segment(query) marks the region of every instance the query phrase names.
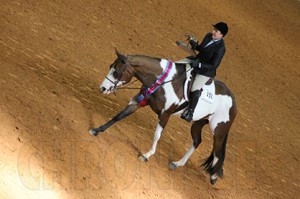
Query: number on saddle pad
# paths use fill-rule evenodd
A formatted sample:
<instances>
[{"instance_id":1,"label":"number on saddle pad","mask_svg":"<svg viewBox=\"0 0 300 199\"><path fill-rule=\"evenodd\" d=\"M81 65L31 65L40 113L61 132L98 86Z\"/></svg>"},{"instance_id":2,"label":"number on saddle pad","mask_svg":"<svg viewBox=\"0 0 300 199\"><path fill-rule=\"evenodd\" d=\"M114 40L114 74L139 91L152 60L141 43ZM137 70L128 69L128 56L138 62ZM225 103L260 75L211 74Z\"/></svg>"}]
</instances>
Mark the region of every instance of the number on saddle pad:
<instances>
[{"instance_id":1,"label":"number on saddle pad","mask_svg":"<svg viewBox=\"0 0 300 199\"><path fill-rule=\"evenodd\" d=\"M203 87L203 90L201 95L200 98L201 99L207 102L212 104L214 101L215 92L213 90Z\"/></svg>"}]
</instances>

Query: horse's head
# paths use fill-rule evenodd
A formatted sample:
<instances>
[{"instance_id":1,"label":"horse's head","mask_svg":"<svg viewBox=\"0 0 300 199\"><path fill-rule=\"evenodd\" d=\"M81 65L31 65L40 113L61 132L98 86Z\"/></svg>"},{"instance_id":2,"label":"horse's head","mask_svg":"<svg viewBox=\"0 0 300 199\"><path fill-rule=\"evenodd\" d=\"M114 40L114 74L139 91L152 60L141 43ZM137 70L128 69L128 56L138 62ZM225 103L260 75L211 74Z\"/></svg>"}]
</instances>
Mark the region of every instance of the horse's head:
<instances>
[{"instance_id":1,"label":"horse's head","mask_svg":"<svg viewBox=\"0 0 300 199\"><path fill-rule=\"evenodd\" d=\"M110 69L109 72L106 77L103 81L100 86L100 91L104 93L105 94L109 94L115 91L119 86L124 85L130 82L133 76L131 72L130 71L130 67L131 67L128 61L128 57L125 55L123 55L116 50L117 59L110 65Z\"/></svg>"}]
</instances>

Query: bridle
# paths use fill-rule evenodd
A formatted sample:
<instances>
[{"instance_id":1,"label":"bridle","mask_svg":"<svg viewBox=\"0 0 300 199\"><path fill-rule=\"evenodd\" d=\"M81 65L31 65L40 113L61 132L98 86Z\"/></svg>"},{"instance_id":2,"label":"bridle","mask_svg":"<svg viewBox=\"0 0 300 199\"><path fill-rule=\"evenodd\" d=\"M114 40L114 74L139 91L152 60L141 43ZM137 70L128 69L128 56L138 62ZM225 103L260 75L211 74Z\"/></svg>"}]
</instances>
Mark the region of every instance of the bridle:
<instances>
[{"instance_id":1,"label":"bridle","mask_svg":"<svg viewBox=\"0 0 300 199\"><path fill-rule=\"evenodd\" d=\"M126 68L128 68L128 64L127 62L123 64L125 65L121 70L117 71L118 75L117 80L115 81L112 80L106 76L105 78L113 84L114 85L109 88L109 91L114 91L114 92L118 89L142 89L139 87L127 87L137 81L139 80L137 79L131 82L127 85L126 86L117 88L117 86L120 81L121 75L123 75L123 72L126 71L133 76L132 72ZM179 74L179 75L168 81L163 82L162 85L164 84L173 82L174 80L179 78L183 75L187 73L189 71L193 69L194 68L191 68L187 70Z\"/></svg>"},{"instance_id":2,"label":"bridle","mask_svg":"<svg viewBox=\"0 0 300 199\"><path fill-rule=\"evenodd\" d=\"M128 71L128 64L127 62L122 65L126 65L123 68L115 72L119 73L118 74L118 75L116 79L118 80L114 81L112 80L106 76L105 79L106 79L114 85L110 87L109 90L110 91L116 91L117 89L117 87L118 83L119 83L124 71L126 71L130 74L133 75L129 69Z\"/></svg>"}]
</instances>

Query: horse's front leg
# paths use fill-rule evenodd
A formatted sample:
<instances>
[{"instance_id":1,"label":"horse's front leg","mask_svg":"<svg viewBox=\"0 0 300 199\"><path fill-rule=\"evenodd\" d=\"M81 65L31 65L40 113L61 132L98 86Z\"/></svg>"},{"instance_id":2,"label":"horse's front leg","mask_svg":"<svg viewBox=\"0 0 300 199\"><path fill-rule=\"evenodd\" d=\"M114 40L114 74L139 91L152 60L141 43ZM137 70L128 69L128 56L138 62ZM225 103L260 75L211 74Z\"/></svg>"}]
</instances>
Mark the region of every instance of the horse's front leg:
<instances>
[{"instance_id":1,"label":"horse's front leg","mask_svg":"<svg viewBox=\"0 0 300 199\"><path fill-rule=\"evenodd\" d=\"M167 123L169 119L170 115L171 114L164 113L159 117L159 121L156 127L155 134L154 133L153 143L151 149L146 153L140 156L139 155L139 159L144 161L147 162L151 156L155 153L157 145L158 142Z\"/></svg>"},{"instance_id":2,"label":"horse's front leg","mask_svg":"<svg viewBox=\"0 0 300 199\"><path fill-rule=\"evenodd\" d=\"M207 124L208 122L208 120L204 119L197 121L193 123L191 130L191 132L193 143L189 150L186 153L179 161L175 162L171 162L170 161L169 166L171 169L175 169L179 167L180 166L184 166L187 161L193 153L201 143L202 139L201 137L202 131L203 126Z\"/></svg>"},{"instance_id":3,"label":"horse's front leg","mask_svg":"<svg viewBox=\"0 0 300 199\"><path fill-rule=\"evenodd\" d=\"M118 114L109 121L103 125L99 126L101 127L91 129L90 128L89 133L95 136L96 136L100 133L98 132L103 132L108 128L118 121L126 117L136 111L140 106L140 104L135 101L132 100L125 109Z\"/></svg>"}]
</instances>

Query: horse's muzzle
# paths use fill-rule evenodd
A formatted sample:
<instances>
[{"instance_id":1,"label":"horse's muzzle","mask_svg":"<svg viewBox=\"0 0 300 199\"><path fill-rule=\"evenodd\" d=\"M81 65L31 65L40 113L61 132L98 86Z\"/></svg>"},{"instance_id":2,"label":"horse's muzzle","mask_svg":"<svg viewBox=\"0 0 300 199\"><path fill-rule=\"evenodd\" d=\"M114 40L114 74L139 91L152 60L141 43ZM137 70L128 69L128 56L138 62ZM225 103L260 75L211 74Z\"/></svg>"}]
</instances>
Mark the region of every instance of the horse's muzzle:
<instances>
[{"instance_id":1,"label":"horse's muzzle","mask_svg":"<svg viewBox=\"0 0 300 199\"><path fill-rule=\"evenodd\" d=\"M100 91L103 92L107 89L104 87L100 87Z\"/></svg>"},{"instance_id":2,"label":"horse's muzzle","mask_svg":"<svg viewBox=\"0 0 300 199\"><path fill-rule=\"evenodd\" d=\"M116 87L112 86L108 89L105 87L100 87L100 91L104 94L109 94L113 92L114 92L115 88Z\"/></svg>"}]
</instances>

